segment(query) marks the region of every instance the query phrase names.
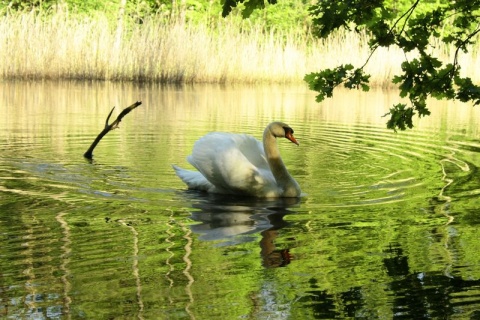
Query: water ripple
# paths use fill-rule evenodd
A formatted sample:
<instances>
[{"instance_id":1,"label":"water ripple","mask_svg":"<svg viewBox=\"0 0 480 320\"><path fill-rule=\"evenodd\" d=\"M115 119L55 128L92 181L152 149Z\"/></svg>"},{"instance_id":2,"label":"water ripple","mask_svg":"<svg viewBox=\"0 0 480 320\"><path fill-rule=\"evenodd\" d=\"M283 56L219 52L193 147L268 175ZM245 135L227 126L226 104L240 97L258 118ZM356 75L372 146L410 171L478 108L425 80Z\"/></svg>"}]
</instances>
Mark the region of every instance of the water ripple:
<instances>
[{"instance_id":1,"label":"water ripple","mask_svg":"<svg viewBox=\"0 0 480 320\"><path fill-rule=\"evenodd\" d=\"M318 176L322 177L325 191L324 206L357 206L405 201L420 197L428 197L434 189L438 190L439 196L443 196L443 192L454 180L458 181L459 171L475 175L475 166L462 159L465 150L479 154L475 141L471 143L454 143L440 138L434 139L430 133L421 131L396 133L376 127L358 125L354 126L345 126L341 124L328 123L330 124L318 124L314 131L319 133L306 143L306 147L314 152L310 157L309 165L319 172ZM459 170L444 170L447 162ZM478 194L478 187L469 190L468 194Z\"/></svg>"}]
</instances>

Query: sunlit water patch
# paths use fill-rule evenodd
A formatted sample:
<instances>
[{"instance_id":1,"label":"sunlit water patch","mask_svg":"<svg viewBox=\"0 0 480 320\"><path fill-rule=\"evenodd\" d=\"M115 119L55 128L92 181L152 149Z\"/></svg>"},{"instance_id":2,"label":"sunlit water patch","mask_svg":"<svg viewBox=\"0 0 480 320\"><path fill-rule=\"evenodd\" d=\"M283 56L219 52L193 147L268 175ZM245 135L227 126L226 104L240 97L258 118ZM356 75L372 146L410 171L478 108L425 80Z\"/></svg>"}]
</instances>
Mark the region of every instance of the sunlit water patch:
<instances>
[{"instance_id":1,"label":"sunlit water patch","mask_svg":"<svg viewBox=\"0 0 480 320\"><path fill-rule=\"evenodd\" d=\"M263 319L366 318L411 318L420 314L426 317L476 318L480 307L480 260L478 198L480 191L480 135L478 128L479 110L466 105L433 105L432 116L418 122L414 131L396 133L385 129L385 113L395 96L383 92L343 93L319 106L304 88L260 87L214 87L180 88L49 83L37 84L1 84L18 90L4 90L0 100L0 111L7 116L0 120L0 213L0 315L9 318L119 318L218 319L247 318ZM212 130L249 133L259 138L267 122L280 119L293 127L300 146L278 140L285 163L305 194L301 199L254 199L204 194L187 190L172 170L171 164L189 167L185 159L197 138ZM124 118L119 129L108 134L95 149L93 162L81 156L102 128L112 105L120 109L140 99L144 104Z\"/></svg>"}]
</instances>

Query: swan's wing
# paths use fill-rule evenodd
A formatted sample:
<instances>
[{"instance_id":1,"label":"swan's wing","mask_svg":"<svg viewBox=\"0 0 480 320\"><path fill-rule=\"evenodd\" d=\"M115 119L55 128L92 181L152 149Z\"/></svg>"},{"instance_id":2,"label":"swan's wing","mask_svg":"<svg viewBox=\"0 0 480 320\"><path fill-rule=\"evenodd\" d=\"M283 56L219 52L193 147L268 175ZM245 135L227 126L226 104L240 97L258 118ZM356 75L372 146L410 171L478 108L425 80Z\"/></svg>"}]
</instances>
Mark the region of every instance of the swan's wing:
<instances>
[{"instance_id":1,"label":"swan's wing","mask_svg":"<svg viewBox=\"0 0 480 320\"><path fill-rule=\"evenodd\" d=\"M225 133L210 133L200 139L195 143L192 154L187 158L190 163L216 188L216 192L225 193L240 193L254 195L271 192L272 189L277 189L276 184L265 157L262 143L251 136Z\"/></svg>"}]
</instances>

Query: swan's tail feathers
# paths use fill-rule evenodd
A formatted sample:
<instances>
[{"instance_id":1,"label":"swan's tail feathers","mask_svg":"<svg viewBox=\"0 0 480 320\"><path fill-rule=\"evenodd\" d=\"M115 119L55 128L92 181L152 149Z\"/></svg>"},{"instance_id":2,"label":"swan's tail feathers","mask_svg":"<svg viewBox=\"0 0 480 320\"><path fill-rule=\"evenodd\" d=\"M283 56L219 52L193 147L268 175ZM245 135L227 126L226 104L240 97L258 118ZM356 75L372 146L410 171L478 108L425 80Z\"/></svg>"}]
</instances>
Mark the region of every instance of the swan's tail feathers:
<instances>
[{"instance_id":1,"label":"swan's tail feathers","mask_svg":"<svg viewBox=\"0 0 480 320\"><path fill-rule=\"evenodd\" d=\"M211 191L214 187L200 172L196 171L187 170L179 167L175 165L171 165L175 171L177 176L187 185L189 189L192 189L204 191Z\"/></svg>"}]
</instances>

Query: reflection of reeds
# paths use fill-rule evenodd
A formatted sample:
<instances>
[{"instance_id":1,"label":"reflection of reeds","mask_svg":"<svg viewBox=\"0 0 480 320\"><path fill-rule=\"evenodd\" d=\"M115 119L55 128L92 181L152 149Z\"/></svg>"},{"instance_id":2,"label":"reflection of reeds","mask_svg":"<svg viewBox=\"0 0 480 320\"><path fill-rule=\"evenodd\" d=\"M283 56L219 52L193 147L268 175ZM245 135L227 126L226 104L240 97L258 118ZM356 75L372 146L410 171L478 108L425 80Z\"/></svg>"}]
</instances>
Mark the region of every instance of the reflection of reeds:
<instances>
[{"instance_id":1,"label":"reflection of reeds","mask_svg":"<svg viewBox=\"0 0 480 320\"><path fill-rule=\"evenodd\" d=\"M192 251L193 240L191 236L191 230L180 223L180 228L184 234L183 237L187 242L184 247L185 253L182 258L185 263L185 268L182 272L188 281L185 287L185 292L188 297L188 301L186 304L184 309L191 319L195 319L195 316L192 310L190 309L194 302L194 299L192 290L192 286L195 280L190 271L192 267L192 262L190 258ZM165 275L165 277L169 283L167 296L171 305L175 304L174 296L171 291L174 287L175 282L172 274L175 269L174 263L171 262L175 255L173 249L175 245L174 239L175 235L174 229L176 224L173 215L173 211L169 209L165 210L169 213L169 219L167 223L168 228L166 232L168 236L165 240L168 244L166 250L169 254L169 256L165 262L169 269Z\"/></svg>"},{"instance_id":2,"label":"reflection of reeds","mask_svg":"<svg viewBox=\"0 0 480 320\"><path fill-rule=\"evenodd\" d=\"M60 212L60 213L56 215L56 219L59 223L62 229L63 237L61 240L63 244L61 247L62 251L60 268L63 272L61 279L63 284L64 306L63 314L69 319L71 318L70 311L70 305L72 301L70 296L71 284L69 280L71 273L68 267L70 261L69 257L71 253L71 235L70 228L68 223L64 217L68 213L64 212Z\"/></svg>"},{"instance_id":3,"label":"reflection of reeds","mask_svg":"<svg viewBox=\"0 0 480 320\"><path fill-rule=\"evenodd\" d=\"M185 310L190 317L190 319L195 319L195 314L189 309L194 302L192 290L192 286L195 281L190 271L192 267L192 261L190 260L190 256L192 252L192 248L193 240L191 236L192 233L191 230L183 226L182 229L186 234L182 237L187 240L187 244L184 247L185 251L185 255L183 256L183 260L186 265L184 271L183 269L183 273L188 280L188 282L185 287L185 291L189 298L189 300L185 307Z\"/></svg>"},{"instance_id":4,"label":"reflection of reeds","mask_svg":"<svg viewBox=\"0 0 480 320\"><path fill-rule=\"evenodd\" d=\"M300 82L306 73L351 62L358 66L362 65L369 53L365 37L352 33L340 32L325 41L315 40L300 31L292 31L281 34L268 32L259 27L249 25L245 22L232 19L221 20L216 27L209 26L168 23L154 17L136 25L133 21L124 21L121 43L117 41L117 28L104 16L98 15L93 18L81 17L60 12L47 17L37 13L10 13L0 18L0 78L35 79L69 79L138 80L165 82L206 82L213 83L236 82L250 83L255 82ZM399 71L399 64L406 58L397 50L376 52L367 68L372 74L372 83L384 86L389 83L391 76ZM478 60L473 54L468 61L472 75ZM438 46L435 50L446 52L445 48Z\"/></svg>"},{"instance_id":5,"label":"reflection of reeds","mask_svg":"<svg viewBox=\"0 0 480 320\"><path fill-rule=\"evenodd\" d=\"M127 223L123 220L118 220L122 225L130 229L132 233L133 239L133 255L132 272L135 279L137 294L136 292L137 298L137 303L139 308L138 315L137 314L138 319L144 319L143 315L144 307L142 296L142 287L139 269L138 260L139 249L138 244L138 233L134 226L129 223Z\"/></svg>"},{"instance_id":6,"label":"reflection of reeds","mask_svg":"<svg viewBox=\"0 0 480 320\"><path fill-rule=\"evenodd\" d=\"M25 304L28 306L29 310L33 310L34 313L37 309L37 306L35 297L38 292L36 288L35 274L34 261L35 263L34 254L34 246L35 234L33 226L29 223L28 226L25 230L25 235L21 237L23 241L22 246L24 249L23 253L25 257L25 269L21 271L26 276L25 287L26 291L28 294L25 300ZM36 219L35 214L32 219L34 220Z\"/></svg>"},{"instance_id":7,"label":"reflection of reeds","mask_svg":"<svg viewBox=\"0 0 480 320\"><path fill-rule=\"evenodd\" d=\"M168 286L168 293L174 286L174 281L171 275L174 270L174 264L170 261L174 258L173 248L175 244L173 240L175 234L173 228L175 227L171 223L173 220L173 210L168 210L169 214L169 218L166 224L168 228L166 231L167 236L164 241L168 243L168 247L165 249L169 255L165 262L168 267L168 270L164 277L168 280L169 285ZM169 299L170 305L174 303L172 295L168 294L167 297Z\"/></svg>"}]
</instances>

